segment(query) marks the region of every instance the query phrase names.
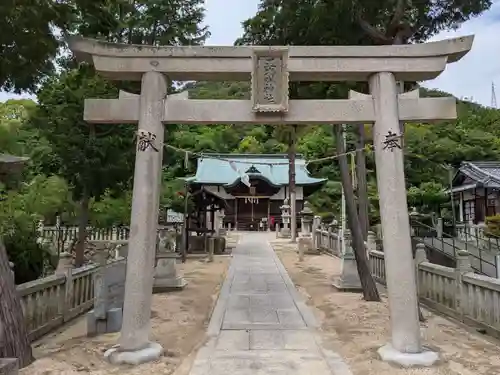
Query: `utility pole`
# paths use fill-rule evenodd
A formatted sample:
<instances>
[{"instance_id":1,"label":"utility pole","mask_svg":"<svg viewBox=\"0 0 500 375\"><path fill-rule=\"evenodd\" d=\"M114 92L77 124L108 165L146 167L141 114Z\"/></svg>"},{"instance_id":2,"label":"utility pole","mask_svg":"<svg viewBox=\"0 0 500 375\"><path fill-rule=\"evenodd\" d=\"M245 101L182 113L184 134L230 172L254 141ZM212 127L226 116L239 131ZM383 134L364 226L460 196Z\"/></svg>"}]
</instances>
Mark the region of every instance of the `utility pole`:
<instances>
[{"instance_id":1,"label":"utility pole","mask_svg":"<svg viewBox=\"0 0 500 375\"><path fill-rule=\"evenodd\" d=\"M452 218L453 230L455 230L456 226L456 211L454 199L453 188L453 167L450 165L446 165L445 168L447 169L448 173L448 178L450 193L450 197L452 213Z\"/></svg>"},{"instance_id":2,"label":"utility pole","mask_svg":"<svg viewBox=\"0 0 500 375\"><path fill-rule=\"evenodd\" d=\"M491 107L496 109L497 107L497 102L496 97L495 86L494 82L492 82L491 89Z\"/></svg>"},{"instance_id":3,"label":"utility pole","mask_svg":"<svg viewBox=\"0 0 500 375\"><path fill-rule=\"evenodd\" d=\"M346 204L345 193L343 185L342 186L341 207L341 236L338 237L342 239L341 244L341 253L345 255L345 244L344 237L346 229ZM346 129L344 123L342 126L342 136L344 147L344 151L346 148L346 136L345 131Z\"/></svg>"}]
</instances>

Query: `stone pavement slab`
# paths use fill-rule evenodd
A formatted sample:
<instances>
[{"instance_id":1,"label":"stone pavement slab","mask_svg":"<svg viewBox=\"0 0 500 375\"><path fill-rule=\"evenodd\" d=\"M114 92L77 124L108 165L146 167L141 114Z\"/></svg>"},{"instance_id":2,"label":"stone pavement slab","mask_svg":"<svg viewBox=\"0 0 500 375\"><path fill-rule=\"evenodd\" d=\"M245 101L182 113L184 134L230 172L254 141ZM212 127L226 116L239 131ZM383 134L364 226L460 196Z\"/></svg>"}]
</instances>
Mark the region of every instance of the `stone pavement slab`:
<instances>
[{"instance_id":1,"label":"stone pavement slab","mask_svg":"<svg viewBox=\"0 0 500 375\"><path fill-rule=\"evenodd\" d=\"M316 322L311 311L299 297L295 288L285 269L267 241L267 235L262 233L254 233L243 235L233 253L233 259L208 328L209 341L198 353L189 375L262 375L266 374L285 375L352 375L349 369L337 354L325 351L318 343L316 329Z\"/></svg>"}]
</instances>

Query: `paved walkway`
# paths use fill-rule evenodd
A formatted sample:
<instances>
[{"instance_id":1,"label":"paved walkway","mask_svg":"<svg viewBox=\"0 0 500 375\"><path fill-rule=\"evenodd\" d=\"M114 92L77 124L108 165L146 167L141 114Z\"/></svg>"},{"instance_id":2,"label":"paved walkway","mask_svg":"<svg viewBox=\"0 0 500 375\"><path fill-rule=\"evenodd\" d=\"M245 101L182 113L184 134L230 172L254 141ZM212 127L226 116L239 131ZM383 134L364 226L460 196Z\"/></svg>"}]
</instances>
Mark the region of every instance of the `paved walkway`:
<instances>
[{"instance_id":1,"label":"paved walkway","mask_svg":"<svg viewBox=\"0 0 500 375\"><path fill-rule=\"evenodd\" d=\"M267 241L267 235L262 233L243 234L233 254L233 259L208 328L209 341L198 353L189 375L262 375L266 374L281 375L352 375L348 368L338 355L321 348L315 328L316 322L311 311L300 298L285 269Z\"/></svg>"}]
</instances>

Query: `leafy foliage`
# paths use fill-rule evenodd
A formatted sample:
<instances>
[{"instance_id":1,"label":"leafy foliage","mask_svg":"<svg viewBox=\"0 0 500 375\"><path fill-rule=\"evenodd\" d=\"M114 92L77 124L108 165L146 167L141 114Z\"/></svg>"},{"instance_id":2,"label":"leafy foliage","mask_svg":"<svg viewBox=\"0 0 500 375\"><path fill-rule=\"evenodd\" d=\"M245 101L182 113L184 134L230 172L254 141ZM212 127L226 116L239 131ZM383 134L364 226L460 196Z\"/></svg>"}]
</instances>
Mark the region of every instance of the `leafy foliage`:
<instances>
[{"instance_id":1,"label":"leafy foliage","mask_svg":"<svg viewBox=\"0 0 500 375\"><path fill-rule=\"evenodd\" d=\"M2 20L2 33L0 33L0 75L0 91L35 91L38 84L45 78L53 74L54 70L53 60L56 56L59 46L59 41L54 30L59 27L65 27L71 16L69 4L64 1L40 0L3 0L0 6L0 20Z\"/></svg>"},{"instance_id":2,"label":"leafy foliage","mask_svg":"<svg viewBox=\"0 0 500 375\"><path fill-rule=\"evenodd\" d=\"M83 103L85 98L110 98L118 96L118 91L115 87L92 72L89 67L82 65L77 69L68 71L52 78L42 87L38 94L39 106L30 119L31 125L41 133L50 143L57 167L57 174L61 176L72 186L75 199L80 199L84 190L90 196L99 197L107 188L118 189L129 181L133 167L133 162L135 146L133 127L128 125L89 125L83 118ZM49 171L54 172L52 164Z\"/></svg>"},{"instance_id":3,"label":"leafy foliage","mask_svg":"<svg viewBox=\"0 0 500 375\"><path fill-rule=\"evenodd\" d=\"M15 262L17 282L35 277L40 274L45 252L37 243L34 223L41 217L52 221L57 213L65 213L65 222L72 223L76 206L74 202L86 194L89 198L90 222L99 227L129 223L134 152L134 125L90 125L83 120L83 102L85 98L115 98L120 88L138 93L139 84L127 82L117 84L101 79L89 66L77 64L64 54L59 60L61 71L56 74L53 66L56 53L65 49L58 39L59 33L78 34L114 42L160 45L203 44L209 34L208 29L201 25L204 13L202 0L102 0L20 1L5 0L0 7L0 18L7 21L0 37L0 49L3 59L0 63L0 90L38 90L38 104L31 101L10 101L0 104L0 152L29 157L23 182L18 190L9 190L4 180L0 197L0 234L4 235L11 260ZM345 45L389 44L424 41L441 30L454 28L489 8L490 0L413 1L389 0L380 1L366 0L346 1L262 0L257 15L244 22L244 33L236 44ZM448 185L448 171L464 160L498 160L500 156L500 111L465 102L458 102L459 120L433 125L414 123L405 125L405 162L409 203L429 212L438 210L447 201L444 191ZM287 151L291 127L262 125L234 125L195 126L169 125L165 130L165 143L195 153L205 152L282 153ZM184 211L184 182L179 178L195 173L195 158L170 148L165 148L160 211L165 214L167 208ZM310 198L315 209L329 221L339 212L341 188L337 160L324 160L307 166L312 175L329 179L323 188ZM299 128L297 150L309 160L335 155L335 138L332 125L309 125ZM250 89L248 82L197 82L183 85L193 99L249 99ZM366 85L353 82L332 83L292 83L290 97L307 99L346 98L349 89L366 92ZM371 222L378 222L378 202L373 153L367 150L368 186ZM347 150L356 148L354 129L347 128ZM435 91L421 90L421 96L440 96L448 94ZM370 139L371 128L365 129ZM188 199L188 210L193 206Z\"/></svg>"},{"instance_id":4,"label":"leafy foliage","mask_svg":"<svg viewBox=\"0 0 500 375\"><path fill-rule=\"evenodd\" d=\"M21 283L35 279L42 274L49 255L48 250L44 248L36 241L38 235L36 226L39 220L52 217L61 212L70 212L72 208L69 189L65 181L58 176L47 177L39 175L32 180L22 185L21 189L14 191L3 191L0 202L0 232L4 240L10 260L15 264L16 282Z\"/></svg>"}]
</instances>

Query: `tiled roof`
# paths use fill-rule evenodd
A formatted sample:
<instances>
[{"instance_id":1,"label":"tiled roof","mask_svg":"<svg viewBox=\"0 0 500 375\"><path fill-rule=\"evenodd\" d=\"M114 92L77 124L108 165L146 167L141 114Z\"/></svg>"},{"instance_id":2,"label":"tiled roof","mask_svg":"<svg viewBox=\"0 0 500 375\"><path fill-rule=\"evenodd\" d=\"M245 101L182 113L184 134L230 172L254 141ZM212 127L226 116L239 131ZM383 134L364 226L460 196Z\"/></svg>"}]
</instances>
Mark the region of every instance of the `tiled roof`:
<instances>
[{"instance_id":1,"label":"tiled roof","mask_svg":"<svg viewBox=\"0 0 500 375\"><path fill-rule=\"evenodd\" d=\"M0 174L5 175L11 173L15 173L21 171L25 164L29 159L28 157L22 157L6 154L0 153Z\"/></svg>"},{"instance_id":2,"label":"tiled roof","mask_svg":"<svg viewBox=\"0 0 500 375\"><path fill-rule=\"evenodd\" d=\"M239 182L240 175L231 167L230 161L242 172L248 173L250 177L256 175L267 180L270 184L278 186L288 185L288 156L285 154L206 154L198 159L196 175L192 177L188 177L186 180L192 183L222 185L230 185ZM306 161L301 155L297 155L295 164L296 180L296 185L306 185L321 184L327 180L310 177L306 167ZM273 163L283 163L278 165L269 165Z\"/></svg>"},{"instance_id":3,"label":"tiled roof","mask_svg":"<svg viewBox=\"0 0 500 375\"><path fill-rule=\"evenodd\" d=\"M460 174L469 178L485 187L496 188L500 188L500 162L494 161L475 161L473 162L467 161L461 163L456 179Z\"/></svg>"},{"instance_id":4,"label":"tiled roof","mask_svg":"<svg viewBox=\"0 0 500 375\"><path fill-rule=\"evenodd\" d=\"M6 154L0 153L0 163L4 164L19 163L25 162L30 159L26 157L22 157Z\"/></svg>"}]
</instances>

